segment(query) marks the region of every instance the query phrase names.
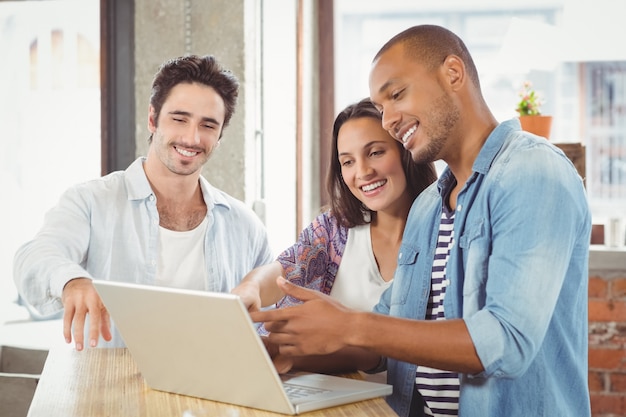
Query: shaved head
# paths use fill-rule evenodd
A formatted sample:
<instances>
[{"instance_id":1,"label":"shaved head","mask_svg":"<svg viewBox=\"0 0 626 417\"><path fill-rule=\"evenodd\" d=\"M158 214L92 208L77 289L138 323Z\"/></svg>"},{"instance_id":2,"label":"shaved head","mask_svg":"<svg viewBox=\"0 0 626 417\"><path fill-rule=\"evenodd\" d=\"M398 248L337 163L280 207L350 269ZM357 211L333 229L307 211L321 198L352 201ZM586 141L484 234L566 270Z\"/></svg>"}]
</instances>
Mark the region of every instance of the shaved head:
<instances>
[{"instance_id":1,"label":"shaved head","mask_svg":"<svg viewBox=\"0 0 626 417\"><path fill-rule=\"evenodd\" d=\"M458 56L463 62L466 68L467 73L473 84L480 89L480 84L477 71L472 58L464 42L455 34L449 30L439 26L433 25L418 25L405 30L392 38L381 48L374 58L374 62L385 52L392 47L398 44L403 44L407 57L420 63L429 70L435 70L441 65L448 56L453 55Z\"/></svg>"}]
</instances>

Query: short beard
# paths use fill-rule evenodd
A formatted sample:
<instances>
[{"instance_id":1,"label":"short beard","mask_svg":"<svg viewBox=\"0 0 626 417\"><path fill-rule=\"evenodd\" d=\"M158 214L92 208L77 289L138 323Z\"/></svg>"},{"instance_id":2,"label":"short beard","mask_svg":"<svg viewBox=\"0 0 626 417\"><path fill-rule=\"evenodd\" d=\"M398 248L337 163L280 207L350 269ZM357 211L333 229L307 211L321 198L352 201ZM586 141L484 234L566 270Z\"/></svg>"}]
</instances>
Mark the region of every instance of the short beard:
<instances>
[{"instance_id":1,"label":"short beard","mask_svg":"<svg viewBox=\"0 0 626 417\"><path fill-rule=\"evenodd\" d=\"M454 128L457 124L460 118L460 111L454 104L448 95L444 94L433 102L431 109L426 118L429 122L429 128L425 131L428 141L425 149L417 153L412 154L414 161L420 164L429 163L441 159L441 152L448 140Z\"/></svg>"}]
</instances>

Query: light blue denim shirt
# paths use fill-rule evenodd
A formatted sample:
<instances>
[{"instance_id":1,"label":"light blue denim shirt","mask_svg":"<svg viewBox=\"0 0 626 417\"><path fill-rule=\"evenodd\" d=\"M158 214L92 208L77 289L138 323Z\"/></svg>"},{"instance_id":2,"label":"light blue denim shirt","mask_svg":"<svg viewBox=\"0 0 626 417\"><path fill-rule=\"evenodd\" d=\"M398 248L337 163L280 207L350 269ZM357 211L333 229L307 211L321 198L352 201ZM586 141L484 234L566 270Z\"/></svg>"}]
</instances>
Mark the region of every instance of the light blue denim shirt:
<instances>
[{"instance_id":1,"label":"light blue denim shirt","mask_svg":"<svg viewBox=\"0 0 626 417\"><path fill-rule=\"evenodd\" d=\"M62 309L61 296L64 285L73 278L84 277L154 285L157 269L159 218L155 197L143 169L144 158L138 158L127 169L72 187L62 195L57 205L46 214L43 226L34 239L19 248L14 259L14 279L19 292L25 300L43 315L52 314ZM273 261L274 257L268 243L266 229L256 214L242 202L211 186L204 178L200 177L201 188L207 208L208 224L204 244L207 278L203 288L208 291L228 292L253 268ZM114 340L105 346L121 346L114 333Z\"/></svg>"},{"instance_id":2,"label":"light blue denim shirt","mask_svg":"<svg viewBox=\"0 0 626 417\"><path fill-rule=\"evenodd\" d=\"M588 254L590 240L591 218L582 180L568 158L546 140L521 131L518 120L514 119L501 124L491 133L475 161L472 174L458 196L454 225L455 241L447 267L449 285L444 302L446 318L463 318L485 371L476 375L460 375L459 415L465 417L590 416L590 406L587 381L588 327L587 318ZM451 172L446 169L439 180L417 198L410 212L398 258L398 266L392 287L384 293L374 311L386 314L414 319L424 319L429 295L431 271L442 207L442 198L455 183ZM407 415L414 387L416 365L388 359L388 377L395 391L387 400L400 416Z\"/></svg>"}]
</instances>

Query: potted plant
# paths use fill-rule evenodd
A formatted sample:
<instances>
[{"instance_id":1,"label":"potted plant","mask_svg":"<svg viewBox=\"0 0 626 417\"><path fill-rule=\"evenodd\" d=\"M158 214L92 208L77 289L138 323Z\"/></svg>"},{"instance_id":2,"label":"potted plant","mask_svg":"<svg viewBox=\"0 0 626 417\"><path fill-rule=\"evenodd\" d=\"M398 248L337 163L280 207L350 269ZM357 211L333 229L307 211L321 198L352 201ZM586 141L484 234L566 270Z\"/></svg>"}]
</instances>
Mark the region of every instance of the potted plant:
<instances>
[{"instance_id":1,"label":"potted plant","mask_svg":"<svg viewBox=\"0 0 626 417\"><path fill-rule=\"evenodd\" d=\"M541 112L541 107L543 103L543 99L534 89L530 81L525 81L519 93L519 99L516 109L519 115L519 119L523 130L530 132L542 137L549 138L552 120L552 116L543 115Z\"/></svg>"}]
</instances>

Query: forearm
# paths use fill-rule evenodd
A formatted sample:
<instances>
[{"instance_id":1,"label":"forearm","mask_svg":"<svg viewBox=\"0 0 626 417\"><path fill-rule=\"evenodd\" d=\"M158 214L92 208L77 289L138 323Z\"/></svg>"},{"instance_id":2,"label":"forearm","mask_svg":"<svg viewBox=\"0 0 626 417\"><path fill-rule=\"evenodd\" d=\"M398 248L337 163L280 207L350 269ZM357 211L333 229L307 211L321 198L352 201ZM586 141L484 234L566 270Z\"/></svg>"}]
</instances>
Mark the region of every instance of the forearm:
<instances>
[{"instance_id":1,"label":"forearm","mask_svg":"<svg viewBox=\"0 0 626 417\"><path fill-rule=\"evenodd\" d=\"M412 320L387 316L373 313L356 313L352 312L350 320L350 327L357 330L350 332L346 332L346 343L350 346L359 347L383 356L392 358L402 361L444 370L473 374L483 371L483 366L476 352L474 345L463 320L459 319L430 321L420 320Z\"/></svg>"},{"instance_id":2,"label":"forearm","mask_svg":"<svg viewBox=\"0 0 626 417\"><path fill-rule=\"evenodd\" d=\"M40 305L52 302L58 304L53 300L60 299L65 284L73 278L82 277L91 277L83 263L88 257L89 242L92 235L89 220L85 213L87 209L79 205L77 191L72 189L62 195L58 205L53 208L47 213L42 227L33 239L25 243L16 251L13 261L14 280L19 291L30 303L38 308L48 309ZM57 309L58 305L51 308Z\"/></svg>"},{"instance_id":3,"label":"forearm","mask_svg":"<svg viewBox=\"0 0 626 417\"><path fill-rule=\"evenodd\" d=\"M262 303L262 307L264 307L277 303L284 295L283 291L276 285L276 278L279 276L284 276L284 272L280 263L276 261L256 268L246 275L239 286L252 286L256 292L257 290Z\"/></svg>"},{"instance_id":4,"label":"forearm","mask_svg":"<svg viewBox=\"0 0 626 417\"><path fill-rule=\"evenodd\" d=\"M19 248L14 258L13 269L14 281L19 294L43 316L53 314L62 308L61 297L63 288L68 281L76 277L89 276L81 266L73 263L64 258L53 254L51 250L40 249L33 241Z\"/></svg>"},{"instance_id":5,"label":"forearm","mask_svg":"<svg viewBox=\"0 0 626 417\"><path fill-rule=\"evenodd\" d=\"M370 353L369 358L380 356L439 369L473 374L481 372L483 367L464 321L460 319L430 321L406 319L375 313L350 310L331 297L319 292L297 286L279 278L278 283L285 293L304 301L300 305L276 310L255 312L250 315L254 322L265 322L265 327L270 333L268 337L272 344L280 347L280 353L287 356L298 357L306 355L333 354L347 347L364 349ZM378 362L373 362L363 369L370 369L375 367Z\"/></svg>"},{"instance_id":6,"label":"forearm","mask_svg":"<svg viewBox=\"0 0 626 417\"><path fill-rule=\"evenodd\" d=\"M380 355L361 348L351 347L346 347L335 353L326 355L315 355L296 357L293 358L293 369L325 373L334 373L353 372L357 370L367 371L376 367L380 361Z\"/></svg>"}]
</instances>

